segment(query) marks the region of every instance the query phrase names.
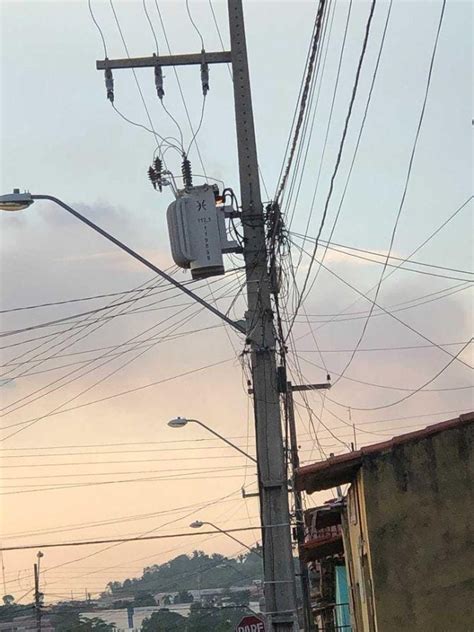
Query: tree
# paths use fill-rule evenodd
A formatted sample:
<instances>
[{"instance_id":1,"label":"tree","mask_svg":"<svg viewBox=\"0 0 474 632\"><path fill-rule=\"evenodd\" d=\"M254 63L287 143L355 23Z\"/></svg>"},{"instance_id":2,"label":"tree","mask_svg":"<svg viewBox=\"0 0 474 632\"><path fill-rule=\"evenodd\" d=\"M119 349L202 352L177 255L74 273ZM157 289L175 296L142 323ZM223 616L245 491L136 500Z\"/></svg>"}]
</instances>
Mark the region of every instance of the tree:
<instances>
[{"instance_id":1,"label":"tree","mask_svg":"<svg viewBox=\"0 0 474 632\"><path fill-rule=\"evenodd\" d=\"M215 608L217 607L202 607L198 604L192 604L187 626L186 632L222 632L234 632L236 626L242 617L249 614L248 610L243 608L233 607Z\"/></svg>"},{"instance_id":2,"label":"tree","mask_svg":"<svg viewBox=\"0 0 474 632\"><path fill-rule=\"evenodd\" d=\"M153 613L152 616L144 620L141 628L142 632L170 632L171 630L174 632L184 632L186 629L186 619L182 616L166 609L162 609L157 612Z\"/></svg>"},{"instance_id":3,"label":"tree","mask_svg":"<svg viewBox=\"0 0 474 632\"><path fill-rule=\"evenodd\" d=\"M240 590L238 591L226 591L225 596L229 598L230 601L234 603L238 606L244 605L248 605L250 600L250 590Z\"/></svg>"},{"instance_id":4,"label":"tree","mask_svg":"<svg viewBox=\"0 0 474 632\"><path fill-rule=\"evenodd\" d=\"M192 594L186 590L182 590L175 596L174 600L174 604L186 604L191 603L195 600Z\"/></svg>"},{"instance_id":5,"label":"tree","mask_svg":"<svg viewBox=\"0 0 474 632\"><path fill-rule=\"evenodd\" d=\"M81 618L79 612L69 607L63 607L53 616L54 622L54 628L56 632L111 632L115 629L113 625L105 623L104 621L97 617L90 619Z\"/></svg>"},{"instance_id":6,"label":"tree","mask_svg":"<svg viewBox=\"0 0 474 632\"><path fill-rule=\"evenodd\" d=\"M156 601L152 594L144 591L139 591L135 596L133 605L137 607L156 606Z\"/></svg>"}]
</instances>

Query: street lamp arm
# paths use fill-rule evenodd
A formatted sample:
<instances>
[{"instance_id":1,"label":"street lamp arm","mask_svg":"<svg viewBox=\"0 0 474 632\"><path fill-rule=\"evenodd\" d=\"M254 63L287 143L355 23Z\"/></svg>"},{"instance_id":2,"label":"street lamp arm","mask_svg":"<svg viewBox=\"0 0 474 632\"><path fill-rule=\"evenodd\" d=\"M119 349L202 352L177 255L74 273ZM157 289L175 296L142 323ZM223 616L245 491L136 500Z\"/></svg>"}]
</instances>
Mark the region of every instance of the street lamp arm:
<instances>
[{"instance_id":1,"label":"street lamp arm","mask_svg":"<svg viewBox=\"0 0 474 632\"><path fill-rule=\"evenodd\" d=\"M154 272L189 296L238 331L245 334L245 328L240 325L200 297L192 291L146 259L80 213L59 199L51 195L33 194L30 199L37 200L49 200L55 203L118 247L150 269Z\"/></svg>"},{"instance_id":2,"label":"street lamp arm","mask_svg":"<svg viewBox=\"0 0 474 632\"><path fill-rule=\"evenodd\" d=\"M230 446L255 463L257 463L257 459L247 453L241 449L236 445L214 430L202 422L196 419L189 419L188 422L193 422L198 424Z\"/></svg>"},{"instance_id":3,"label":"street lamp arm","mask_svg":"<svg viewBox=\"0 0 474 632\"><path fill-rule=\"evenodd\" d=\"M216 525L215 524L208 521L202 522L203 525L206 524L214 528L218 531L222 533L236 542L248 550L252 553L254 553L260 557L262 557L258 552L254 550L246 544L235 537L226 531L220 528Z\"/></svg>"}]
</instances>

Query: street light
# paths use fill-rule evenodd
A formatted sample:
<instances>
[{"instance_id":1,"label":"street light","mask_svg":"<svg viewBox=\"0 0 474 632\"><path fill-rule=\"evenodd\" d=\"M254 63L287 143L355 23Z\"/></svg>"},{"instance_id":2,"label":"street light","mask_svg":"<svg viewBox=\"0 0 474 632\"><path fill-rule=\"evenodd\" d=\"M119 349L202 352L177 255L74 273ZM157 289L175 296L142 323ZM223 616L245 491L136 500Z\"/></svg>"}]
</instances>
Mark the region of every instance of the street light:
<instances>
[{"instance_id":1,"label":"street light","mask_svg":"<svg viewBox=\"0 0 474 632\"><path fill-rule=\"evenodd\" d=\"M22 210L30 206L34 201L30 193L20 193L20 189L14 189L12 194L0 196L0 210L9 211L15 211Z\"/></svg>"},{"instance_id":2,"label":"street light","mask_svg":"<svg viewBox=\"0 0 474 632\"><path fill-rule=\"evenodd\" d=\"M239 544L248 550L252 553L254 553L260 557L263 557L259 553L226 531L220 528L213 523L206 521L199 521L197 520L188 525L192 528L196 529L200 528L205 525L211 526L221 533L225 535Z\"/></svg>"},{"instance_id":3,"label":"street light","mask_svg":"<svg viewBox=\"0 0 474 632\"><path fill-rule=\"evenodd\" d=\"M117 239L83 215L59 199L51 195L24 193L20 193L20 189L14 189L13 193L0 196L0 210L7 211L18 211L27 208L36 200L48 200L53 202L75 217L124 251L189 296L237 330L241 333L246 333L245 327L239 322L234 321L226 315L181 283Z\"/></svg>"},{"instance_id":4,"label":"street light","mask_svg":"<svg viewBox=\"0 0 474 632\"><path fill-rule=\"evenodd\" d=\"M190 423L195 423L199 425L207 430L212 434L216 436L233 448L249 459L255 463L257 463L257 459L247 453L241 449L236 445L214 430L202 422L196 419L191 419L180 417L179 416L167 422L169 427L174 428L181 428Z\"/></svg>"}]
</instances>

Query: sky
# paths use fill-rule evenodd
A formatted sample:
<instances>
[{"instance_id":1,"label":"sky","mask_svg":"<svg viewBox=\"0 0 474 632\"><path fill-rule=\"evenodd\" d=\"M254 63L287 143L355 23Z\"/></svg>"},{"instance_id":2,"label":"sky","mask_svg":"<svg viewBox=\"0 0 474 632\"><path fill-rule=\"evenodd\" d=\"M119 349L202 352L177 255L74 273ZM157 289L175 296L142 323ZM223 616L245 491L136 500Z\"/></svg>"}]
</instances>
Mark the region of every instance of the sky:
<instances>
[{"instance_id":1,"label":"sky","mask_svg":"<svg viewBox=\"0 0 474 632\"><path fill-rule=\"evenodd\" d=\"M1 215L2 323L1 517L3 546L124 537L151 532L174 536L195 520L211 521L224 529L259 525L256 498L242 499L240 489L255 490L254 465L195 425L173 430L165 422L178 415L200 419L251 453L254 449L252 407L247 392L246 358L241 337L53 205L39 201L22 213ZM391 255L405 259L472 196L472 3L449 1L444 12L424 113L404 201L403 192L422 107L442 5L441 1L394 1L371 101L332 243L380 253L375 264L331 249L294 325L291 363L293 381L322 382L329 371L335 383L362 333L370 304L360 296L377 284L397 214L401 210ZM173 198L170 189L155 193L145 175L156 145L152 134L121 119L106 99L103 74L95 70L95 61L105 55L86 2L17 1L1 3L1 191L19 188L60 197L161 267L171 268L165 213ZM387 269L376 301L397 318L375 309L351 365L323 401L319 395L295 396L302 462L309 462L358 446L453 417L474 407L468 367L450 356L432 343L436 342L455 355L472 336L472 298L464 271L472 269L472 199L413 259L441 268L411 265L418 272ZM265 200L271 199L277 187L318 5L314 2L246 2L245 12L258 151ZM344 126L369 9L367 1L340 1L330 4L324 70L310 106L315 113L304 162L282 204L294 244L304 245L298 234L317 235ZM200 536L194 531L192 537L69 549L45 549L42 579L47 604L86 590L98 595L109 581L140 575L142 568L195 549L232 555L240 552L227 536ZM197 141L206 173L239 192L231 78L225 65L210 69L210 88ZM350 168L389 7L377 1L360 83L322 238L329 237ZM192 137L173 70L165 71L165 104L178 126L157 100L150 68L136 72L156 130L164 137L182 134L187 147ZM227 275L195 284L196 290L237 319L243 316L241 258L226 258ZM141 1L113 2L131 56L152 55L156 45ZM184 0L158 3L172 52L198 52L202 44L190 21ZM29 601L35 550L4 552L4 591ZM131 71L114 71L116 108L129 119L146 126L146 115ZM91 6L105 39L109 58L126 56L109 2L94 1ZM198 67L178 70L194 130L203 108ZM191 2L190 8L208 51L222 49L209 2ZM163 55L168 51L154 1L145 2ZM212 2L224 45L229 45L225 2ZM10 333L73 315L72 321L14 334ZM260 538L257 527L238 536L250 546ZM202 167L195 145L190 154L197 183ZM168 150L167 165L178 176L180 157ZM297 277L300 284L309 268L308 255L302 255ZM411 394L440 371L426 392ZM63 301L67 303L17 311L11 309ZM307 505L324 501L328 495L314 493ZM171 270L179 281L189 281L188 272ZM459 358L472 363L472 345ZM292 245L293 261L298 264L299 249ZM289 291L289 312L295 300Z\"/></svg>"}]
</instances>

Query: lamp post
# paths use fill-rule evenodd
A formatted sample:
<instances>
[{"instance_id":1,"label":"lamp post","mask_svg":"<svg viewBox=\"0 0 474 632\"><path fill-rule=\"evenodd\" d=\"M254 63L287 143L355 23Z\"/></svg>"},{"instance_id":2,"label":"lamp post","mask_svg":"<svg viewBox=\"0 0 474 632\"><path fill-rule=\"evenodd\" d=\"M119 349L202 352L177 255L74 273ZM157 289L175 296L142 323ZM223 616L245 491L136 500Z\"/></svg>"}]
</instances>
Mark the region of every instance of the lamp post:
<instances>
[{"instance_id":1,"label":"lamp post","mask_svg":"<svg viewBox=\"0 0 474 632\"><path fill-rule=\"evenodd\" d=\"M263 556L244 543L230 534L213 523L206 521L193 521L189 526L196 529L201 527L205 525L208 525L214 528L221 533L225 535L239 544L248 550L252 553L254 553L260 557Z\"/></svg>"},{"instance_id":2,"label":"lamp post","mask_svg":"<svg viewBox=\"0 0 474 632\"><path fill-rule=\"evenodd\" d=\"M17 211L22 210L30 206L36 200L47 200L53 202L91 228L109 241L150 269L168 282L176 287L189 296L237 330L241 333L245 333L245 328L239 323L234 321L205 300L139 254L86 217L61 200L51 195L37 194L32 194L28 192L20 193L20 189L14 189L13 193L0 196L0 210L7 211Z\"/></svg>"},{"instance_id":3,"label":"lamp post","mask_svg":"<svg viewBox=\"0 0 474 632\"><path fill-rule=\"evenodd\" d=\"M190 423L195 423L206 429L209 432L217 437L230 446L255 463L257 463L257 459L247 453L240 448L236 445L214 430L199 420L195 419L191 419L179 417L176 417L168 422L168 426L175 428L181 428Z\"/></svg>"}]
</instances>

